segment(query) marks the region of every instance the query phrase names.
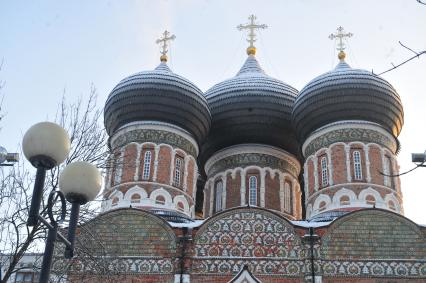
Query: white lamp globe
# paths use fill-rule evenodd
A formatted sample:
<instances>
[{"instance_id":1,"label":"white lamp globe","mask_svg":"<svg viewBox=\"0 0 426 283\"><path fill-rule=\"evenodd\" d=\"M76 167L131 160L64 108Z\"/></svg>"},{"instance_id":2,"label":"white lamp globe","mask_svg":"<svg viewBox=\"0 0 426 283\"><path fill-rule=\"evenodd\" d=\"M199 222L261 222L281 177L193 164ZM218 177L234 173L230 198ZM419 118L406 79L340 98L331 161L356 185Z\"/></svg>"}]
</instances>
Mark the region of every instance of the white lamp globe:
<instances>
[{"instance_id":1,"label":"white lamp globe","mask_svg":"<svg viewBox=\"0 0 426 283\"><path fill-rule=\"evenodd\" d=\"M37 168L42 167L46 169L50 169L62 163L67 157L70 151L71 142L67 132L60 126L51 122L43 122L33 125L25 134L23 140L22 146L25 157Z\"/></svg>"},{"instance_id":2,"label":"white lamp globe","mask_svg":"<svg viewBox=\"0 0 426 283\"><path fill-rule=\"evenodd\" d=\"M59 188L64 194L66 198L69 202L74 203L84 204L96 198L96 197L100 191L102 183L102 179L101 175L99 171L95 166L88 162L78 161L67 165L61 173L59 179Z\"/></svg>"}]
</instances>

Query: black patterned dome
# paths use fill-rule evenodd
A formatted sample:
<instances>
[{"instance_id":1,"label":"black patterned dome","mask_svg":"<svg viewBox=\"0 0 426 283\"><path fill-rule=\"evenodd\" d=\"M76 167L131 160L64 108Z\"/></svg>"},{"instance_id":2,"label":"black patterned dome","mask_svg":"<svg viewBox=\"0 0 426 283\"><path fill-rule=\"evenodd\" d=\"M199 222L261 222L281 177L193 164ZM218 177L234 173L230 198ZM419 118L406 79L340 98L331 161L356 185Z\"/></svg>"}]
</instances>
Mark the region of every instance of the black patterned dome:
<instances>
[{"instance_id":1,"label":"black patterned dome","mask_svg":"<svg viewBox=\"0 0 426 283\"><path fill-rule=\"evenodd\" d=\"M394 88L384 79L365 70L355 69L351 68L347 63L342 60L334 70L328 72L314 79L303 88L296 100L293 111L292 117L293 123L300 141L304 140L314 131L321 127L333 122L347 120L363 120L378 123L390 132L396 138L399 134L403 125L403 108L398 94Z\"/></svg>"},{"instance_id":2,"label":"black patterned dome","mask_svg":"<svg viewBox=\"0 0 426 283\"><path fill-rule=\"evenodd\" d=\"M182 128L191 133L200 144L206 136L210 128L211 118L207 102L200 89L188 80L172 72L164 61L155 70L140 72L123 79L112 91L109 96L106 103L104 113L105 126L107 131L110 136L118 129L122 126L131 122L140 121L159 121L173 124Z\"/></svg>"},{"instance_id":3,"label":"black patterned dome","mask_svg":"<svg viewBox=\"0 0 426 283\"><path fill-rule=\"evenodd\" d=\"M203 147L203 157L207 158L216 151L236 144L253 143L260 143L279 147L296 155L298 151L298 145L295 134L291 125L291 113L294 101L298 93L296 89L284 83L265 74L259 65L254 55L249 55L246 61L236 76L215 85L205 93L212 115L212 126L208 137Z\"/></svg>"}]
</instances>

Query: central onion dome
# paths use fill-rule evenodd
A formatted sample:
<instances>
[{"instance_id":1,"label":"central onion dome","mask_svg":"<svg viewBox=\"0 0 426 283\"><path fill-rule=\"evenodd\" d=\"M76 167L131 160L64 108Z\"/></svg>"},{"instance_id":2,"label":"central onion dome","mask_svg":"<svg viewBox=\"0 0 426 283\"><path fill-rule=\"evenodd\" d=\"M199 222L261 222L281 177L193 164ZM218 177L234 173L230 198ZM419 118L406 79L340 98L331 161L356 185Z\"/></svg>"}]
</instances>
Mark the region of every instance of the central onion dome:
<instances>
[{"instance_id":1,"label":"central onion dome","mask_svg":"<svg viewBox=\"0 0 426 283\"><path fill-rule=\"evenodd\" d=\"M298 92L295 88L265 74L255 57L254 50L248 50L248 57L244 64L235 77L217 84L205 93L212 115L212 127L209 135L203 147L203 157L207 158L216 151L236 144L257 143L275 146L297 155L299 146L294 132L291 125L291 111Z\"/></svg>"},{"instance_id":2,"label":"central onion dome","mask_svg":"<svg viewBox=\"0 0 426 283\"><path fill-rule=\"evenodd\" d=\"M162 57L162 61L160 65L152 71L143 71L130 76L120 81L110 94L105 105L104 116L106 130L110 136L121 127L126 124L137 121L159 121L169 123L180 127L186 130L192 134L199 144L204 140L210 128L211 118L207 103L200 89L188 80L172 72L166 64L167 60Z\"/></svg>"},{"instance_id":3,"label":"central onion dome","mask_svg":"<svg viewBox=\"0 0 426 283\"><path fill-rule=\"evenodd\" d=\"M379 124L392 134L396 138L399 134L403 125L403 108L398 94L391 84L382 78L366 70L356 69L351 68L344 60L345 56L344 51L339 54L340 62L335 69L317 77L307 84L301 91L296 100L292 116L293 123L300 141L305 140L313 131L333 122L347 120L363 120L373 122Z\"/></svg>"}]
</instances>

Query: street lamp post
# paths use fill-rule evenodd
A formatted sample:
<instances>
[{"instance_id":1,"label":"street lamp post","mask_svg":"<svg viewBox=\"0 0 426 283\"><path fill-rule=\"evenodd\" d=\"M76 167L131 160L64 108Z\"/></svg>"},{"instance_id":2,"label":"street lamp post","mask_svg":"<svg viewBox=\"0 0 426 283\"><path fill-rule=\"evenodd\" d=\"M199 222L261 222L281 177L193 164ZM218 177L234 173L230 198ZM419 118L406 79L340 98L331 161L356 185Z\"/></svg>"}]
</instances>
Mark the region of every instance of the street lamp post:
<instances>
[{"instance_id":1,"label":"street lamp post","mask_svg":"<svg viewBox=\"0 0 426 283\"><path fill-rule=\"evenodd\" d=\"M101 177L96 167L86 162L74 162L65 167L60 175L59 182L60 191L52 191L49 195L47 205L47 214L50 222L42 217L39 213L43 193L46 171L62 163L68 156L70 149L70 140L65 130L58 125L50 122L42 122L31 127L24 136L23 143L23 151L25 156L37 170L36 177L27 224L29 226L35 226L43 223L48 229L48 233L39 281L42 283L47 283L49 279L52 262L55 241L58 237L66 246L65 257L69 258L73 257L74 244L80 206L94 199L99 192L101 187ZM66 200L72 204L68 233L67 238L58 232L58 222L64 222L66 213ZM61 212L58 219L54 218L53 207L58 200L61 205Z\"/></svg>"},{"instance_id":2,"label":"street lamp post","mask_svg":"<svg viewBox=\"0 0 426 283\"><path fill-rule=\"evenodd\" d=\"M320 236L314 233L314 229L313 227L309 227L309 233L304 235L302 238L302 239L305 243L309 243L310 247L310 255L311 275L311 279L313 283L315 283L315 274L314 255L314 243L317 242L320 238Z\"/></svg>"}]
</instances>

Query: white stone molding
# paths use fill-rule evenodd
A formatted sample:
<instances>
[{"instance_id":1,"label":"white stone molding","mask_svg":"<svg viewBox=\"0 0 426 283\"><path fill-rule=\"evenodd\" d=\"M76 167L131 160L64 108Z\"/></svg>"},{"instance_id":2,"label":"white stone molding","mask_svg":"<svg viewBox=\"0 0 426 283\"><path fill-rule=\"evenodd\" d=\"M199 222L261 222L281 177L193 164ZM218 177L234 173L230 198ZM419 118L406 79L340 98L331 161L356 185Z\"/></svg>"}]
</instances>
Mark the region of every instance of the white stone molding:
<instances>
[{"instance_id":1,"label":"white stone molding","mask_svg":"<svg viewBox=\"0 0 426 283\"><path fill-rule=\"evenodd\" d=\"M313 160L314 174L314 190L317 191L318 191L319 187L319 183L318 168L318 157L316 156L314 156L312 160Z\"/></svg>"},{"instance_id":2,"label":"white stone molding","mask_svg":"<svg viewBox=\"0 0 426 283\"><path fill-rule=\"evenodd\" d=\"M195 203L196 198L197 184L198 176L199 176L197 163L194 159L194 166L193 177L193 181L192 196Z\"/></svg>"},{"instance_id":3,"label":"white stone molding","mask_svg":"<svg viewBox=\"0 0 426 283\"><path fill-rule=\"evenodd\" d=\"M290 201L292 202L290 209L286 212L294 215L296 211L296 206L297 200L296 202L297 192L296 194L297 188L297 182L293 181L291 184L291 197Z\"/></svg>"},{"instance_id":4,"label":"white stone molding","mask_svg":"<svg viewBox=\"0 0 426 283\"><path fill-rule=\"evenodd\" d=\"M260 175L260 187L259 192L260 190L260 205L261 207L265 207L265 180L266 174L265 170L261 170Z\"/></svg>"},{"instance_id":5,"label":"white stone molding","mask_svg":"<svg viewBox=\"0 0 426 283\"><path fill-rule=\"evenodd\" d=\"M367 182L371 182L372 181L371 176L370 164L369 153L370 148L369 144L364 144L364 148L365 158L366 178Z\"/></svg>"},{"instance_id":6,"label":"white stone molding","mask_svg":"<svg viewBox=\"0 0 426 283\"><path fill-rule=\"evenodd\" d=\"M160 148L161 145L155 145L154 150L154 168L153 177L153 181L155 181L157 180L158 164L158 160Z\"/></svg>"},{"instance_id":7,"label":"white stone molding","mask_svg":"<svg viewBox=\"0 0 426 283\"><path fill-rule=\"evenodd\" d=\"M190 155L186 155L184 159L184 166L183 183L183 188L186 193L188 190L187 186L188 170L188 166L190 158Z\"/></svg>"},{"instance_id":8,"label":"white stone molding","mask_svg":"<svg viewBox=\"0 0 426 283\"><path fill-rule=\"evenodd\" d=\"M139 178L140 163L142 147L142 144L136 143L129 143L131 144L135 144L136 146L137 151L135 159L135 166L134 181L137 181Z\"/></svg>"},{"instance_id":9,"label":"white stone molding","mask_svg":"<svg viewBox=\"0 0 426 283\"><path fill-rule=\"evenodd\" d=\"M307 160L304 164L304 188L306 199L308 198L309 194L309 179L308 164ZM306 200L305 201L306 203Z\"/></svg>"},{"instance_id":10,"label":"white stone molding","mask_svg":"<svg viewBox=\"0 0 426 283\"><path fill-rule=\"evenodd\" d=\"M284 197L285 199L284 192L284 176L282 173L279 177L279 181L280 189L279 193L280 197L280 211L283 212L284 212Z\"/></svg>"},{"instance_id":11,"label":"white stone molding","mask_svg":"<svg viewBox=\"0 0 426 283\"><path fill-rule=\"evenodd\" d=\"M341 121L331 123L322 127L311 134L305 141L302 146L302 152L305 157L306 153L306 149L309 144L315 139L331 131L350 128L355 129L364 129L373 130L387 137L390 141L395 141L395 138L383 128L383 127L376 123L360 120L347 120ZM397 147L396 142L394 142L393 146L396 150Z\"/></svg>"},{"instance_id":12,"label":"white stone molding","mask_svg":"<svg viewBox=\"0 0 426 283\"><path fill-rule=\"evenodd\" d=\"M226 148L217 152L211 157L207 161L205 165L205 171L208 175L211 168L217 161L221 160L230 156L247 153L253 153L264 154L276 157L285 160L296 168L298 176L300 174L301 166L299 162L296 157L284 150L279 148L267 145L261 144L240 144L242 145L237 145ZM297 175L293 177L298 177Z\"/></svg>"},{"instance_id":13,"label":"white stone molding","mask_svg":"<svg viewBox=\"0 0 426 283\"><path fill-rule=\"evenodd\" d=\"M157 189L152 192L151 193L149 197L154 205L156 202L156 198L159 196L163 196L165 200L165 204L163 205L161 205L161 207L165 207L173 209L175 208L173 204L173 201L171 196L169 192L163 188L158 188L160 189Z\"/></svg>"},{"instance_id":14,"label":"white stone molding","mask_svg":"<svg viewBox=\"0 0 426 283\"><path fill-rule=\"evenodd\" d=\"M308 219L312 216L312 212L313 208L312 209L312 204L308 204L306 210L306 218Z\"/></svg>"},{"instance_id":15,"label":"white stone molding","mask_svg":"<svg viewBox=\"0 0 426 283\"><path fill-rule=\"evenodd\" d=\"M208 185L208 181L207 181L204 186L203 193L203 216L206 217L206 211L207 197L208 191L207 193Z\"/></svg>"},{"instance_id":16,"label":"white stone molding","mask_svg":"<svg viewBox=\"0 0 426 283\"><path fill-rule=\"evenodd\" d=\"M346 196L349 198L349 205L345 205L344 207L349 206L351 206L357 202L357 197L355 193L351 190L344 188L343 188L339 190L333 195L332 202L333 207L342 207L342 204L341 206L340 201L341 197Z\"/></svg>"},{"instance_id":17,"label":"white stone molding","mask_svg":"<svg viewBox=\"0 0 426 283\"><path fill-rule=\"evenodd\" d=\"M350 146L347 144L345 144L345 158L346 168L347 182L352 182L351 168L350 163Z\"/></svg>"},{"instance_id":18,"label":"white stone molding","mask_svg":"<svg viewBox=\"0 0 426 283\"><path fill-rule=\"evenodd\" d=\"M125 147L121 147L120 150L120 155L118 159L118 162L116 162L115 167L114 185L120 184L121 183L123 170L124 164L124 157Z\"/></svg>"},{"instance_id":19,"label":"white stone molding","mask_svg":"<svg viewBox=\"0 0 426 283\"><path fill-rule=\"evenodd\" d=\"M326 149L326 153L328 161L328 179L329 185L334 185L333 170L332 158L331 151L331 147L329 147Z\"/></svg>"},{"instance_id":20,"label":"white stone molding","mask_svg":"<svg viewBox=\"0 0 426 283\"><path fill-rule=\"evenodd\" d=\"M214 192L215 190L214 185L214 181L210 181L209 184L210 193L209 208L209 214L210 216L213 215L213 209L215 204L214 201Z\"/></svg>"},{"instance_id":21,"label":"white stone molding","mask_svg":"<svg viewBox=\"0 0 426 283\"><path fill-rule=\"evenodd\" d=\"M144 199L148 198L148 195L146 191L142 188L136 185L128 190L124 196L124 199L130 201L131 201L132 196L135 194L139 194L141 196L141 200Z\"/></svg>"},{"instance_id":22,"label":"white stone molding","mask_svg":"<svg viewBox=\"0 0 426 283\"><path fill-rule=\"evenodd\" d=\"M240 171L241 177L241 184L240 188L241 206L245 206L246 204L246 184L245 177L246 179L246 174L244 170L242 170Z\"/></svg>"},{"instance_id":23,"label":"white stone molding","mask_svg":"<svg viewBox=\"0 0 426 283\"><path fill-rule=\"evenodd\" d=\"M196 141L192 135L187 131L175 125L163 122L157 121L136 121L124 125L120 127L110 139L110 144L113 145L118 138L122 135L128 132L135 130L142 130L146 129L155 130L161 130L170 132L181 136L189 141L194 147L196 151L196 155L198 155L199 151L198 145Z\"/></svg>"},{"instance_id":24,"label":"white stone molding","mask_svg":"<svg viewBox=\"0 0 426 283\"><path fill-rule=\"evenodd\" d=\"M171 185L173 185L173 178L174 174L175 164L176 160L175 162L176 151L174 148L171 152L170 170L170 174L169 183Z\"/></svg>"},{"instance_id":25,"label":"white stone molding","mask_svg":"<svg viewBox=\"0 0 426 283\"><path fill-rule=\"evenodd\" d=\"M191 215L189 205L187 199L182 195L178 195L174 197L173 201L175 209L181 212L183 212L188 215ZM184 208L184 211L181 211L178 206L179 203L182 203Z\"/></svg>"},{"instance_id":26,"label":"white stone molding","mask_svg":"<svg viewBox=\"0 0 426 283\"><path fill-rule=\"evenodd\" d=\"M371 207L371 205L367 205L366 201L366 197L369 195L373 196L375 199L375 207L382 208L386 208L386 205L384 201L379 192L370 187L368 187L360 192L358 198L359 202L361 202L361 204L365 204L365 206L370 207Z\"/></svg>"},{"instance_id":27,"label":"white stone molding","mask_svg":"<svg viewBox=\"0 0 426 283\"><path fill-rule=\"evenodd\" d=\"M328 195L324 194L320 194L315 200L314 204L313 205L313 212L314 214L318 214L319 212L323 212L323 211L328 210L332 202L330 197ZM323 202L327 203L326 204L325 209L322 211L319 211L319 205Z\"/></svg>"},{"instance_id":28,"label":"white stone molding","mask_svg":"<svg viewBox=\"0 0 426 283\"><path fill-rule=\"evenodd\" d=\"M399 200L396 198L394 194L390 193L386 195L385 196L384 201L386 205L386 207L390 210L398 213L402 213L401 208L401 206ZM395 206L395 210L391 209L389 205L389 201L391 201L393 202Z\"/></svg>"},{"instance_id":29,"label":"white stone molding","mask_svg":"<svg viewBox=\"0 0 426 283\"><path fill-rule=\"evenodd\" d=\"M112 176L112 172L113 172L112 168L114 165L114 159L113 154L109 154L108 156L107 167L108 165L107 172L107 180L106 189L109 189L111 186Z\"/></svg>"},{"instance_id":30,"label":"white stone molding","mask_svg":"<svg viewBox=\"0 0 426 283\"><path fill-rule=\"evenodd\" d=\"M389 168L387 168L386 163L385 149L383 148L381 148L382 167L383 177L384 182L383 185L385 186L389 186L389 176L386 175L389 175ZM390 167L390 164L389 165Z\"/></svg>"},{"instance_id":31,"label":"white stone molding","mask_svg":"<svg viewBox=\"0 0 426 283\"><path fill-rule=\"evenodd\" d=\"M222 177L222 206L222 210L226 209L227 192L227 181L226 174L223 174Z\"/></svg>"}]
</instances>

